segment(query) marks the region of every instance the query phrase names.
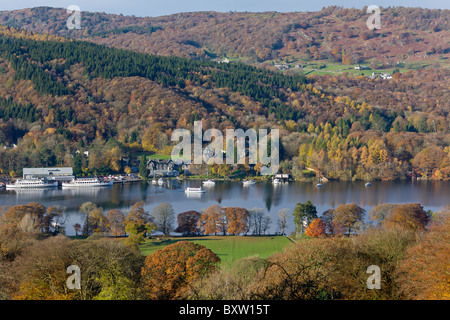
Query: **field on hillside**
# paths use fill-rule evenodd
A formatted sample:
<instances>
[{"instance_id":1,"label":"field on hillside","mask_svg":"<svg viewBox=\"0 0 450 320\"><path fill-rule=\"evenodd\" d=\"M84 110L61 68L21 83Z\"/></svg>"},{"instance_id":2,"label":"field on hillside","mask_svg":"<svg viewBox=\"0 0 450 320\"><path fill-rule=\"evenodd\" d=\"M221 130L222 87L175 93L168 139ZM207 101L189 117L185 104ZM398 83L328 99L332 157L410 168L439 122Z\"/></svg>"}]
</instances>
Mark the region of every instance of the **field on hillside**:
<instances>
[{"instance_id":1,"label":"field on hillside","mask_svg":"<svg viewBox=\"0 0 450 320\"><path fill-rule=\"evenodd\" d=\"M191 241L203 245L208 248L219 256L223 264L227 264L246 257L257 255L262 258L265 258L274 253L282 251L282 249L290 244L290 241L286 238L282 236L204 236L202 237L175 237L167 238L164 240L148 240L139 247L143 255L147 255L151 254L157 250L174 243L178 241Z\"/></svg>"}]
</instances>

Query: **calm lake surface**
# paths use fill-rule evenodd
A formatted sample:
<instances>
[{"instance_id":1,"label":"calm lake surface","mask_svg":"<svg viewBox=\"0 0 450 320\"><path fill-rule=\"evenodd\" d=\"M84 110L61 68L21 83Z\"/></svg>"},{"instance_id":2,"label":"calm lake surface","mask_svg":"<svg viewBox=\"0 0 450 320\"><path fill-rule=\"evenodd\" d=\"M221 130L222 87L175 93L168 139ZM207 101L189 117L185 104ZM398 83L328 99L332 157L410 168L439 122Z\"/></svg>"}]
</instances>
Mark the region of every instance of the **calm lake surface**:
<instances>
[{"instance_id":1,"label":"calm lake surface","mask_svg":"<svg viewBox=\"0 0 450 320\"><path fill-rule=\"evenodd\" d=\"M67 235L74 235L73 225L78 222L82 225L83 217L78 211L81 204L87 201L91 201L102 207L106 211L110 209L119 209L126 213L135 202L144 201L146 209L151 212L156 206L164 202L169 202L177 214L189 210L204 210L215 203L225 207L231 206L244 207L248 209L257 207L262 208L272 217L272 223L271 232L275 232L277 223L277 211L284 208L293 209L298 202L305 202L310 199L316 207L319 217L326 209L335 208L341 204L354 202L366 209L367 213L376 205L383 203L406 203L417 202L422 204L425 210L437 211L450 204L450 182L423 181L375 182L369 187L365 187L363 182L327 182L320 188L315 187L315 183L301 182L293 182L276 185L269 183L257 183L256 185L244 187L241 182L216 182L215 186L205 188L207 193L187 195L183 190L187 187L201 187L201 181L188 181L180 182L173 180L167 180L163 186L156 186L144 183L124 184L116 184L111 187L80 189L26 190L0 190L0 205L6 205L10 206L32 202L39 202L46 206L59 205L66 208L65 214L67 219L65 225ZM287 233L294 230L292 216Z\"/></svg>"}]
</instances>

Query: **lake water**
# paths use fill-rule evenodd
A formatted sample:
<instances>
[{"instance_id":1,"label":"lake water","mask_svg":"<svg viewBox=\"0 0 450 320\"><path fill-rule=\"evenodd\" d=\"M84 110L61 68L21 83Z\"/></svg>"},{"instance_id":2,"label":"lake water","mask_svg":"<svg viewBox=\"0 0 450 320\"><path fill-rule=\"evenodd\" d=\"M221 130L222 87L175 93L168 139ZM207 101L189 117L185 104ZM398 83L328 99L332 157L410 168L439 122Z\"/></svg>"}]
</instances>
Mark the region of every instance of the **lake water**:
<instances>
[{"instance_id":1,"label":"lake water","mask_svg":"<svg viewBox=\"0 0 450 320\"><path fill-rule=\"evenodd\" d=\"M146 209L151 212L156 206L164 202L169 202L177 214L189 210L201 211L214 204L218 204L224 207L232 206L250 209L256 207L263 208L272 218L271 232L275 232L277 223L277 211L284 208L293 209L297 203L311 200L316 207L319 215L327 209L335 208L341 204L355 202L368 211L376 205L384 203L406 203L417 202L422 204L425 210L437 211L450 204L450 182L419 181L415 182L408 181L392 182L375 182L369 187L365 187L363 182L327 182L320 188L315 187L315 183L295 182L274 185L270 183L260 183L250 186L244 186L239 182L216 182L215 186L205 188L208 192L201 194L185 194L184 189L189 186L194 187L201 187L201 181L188 181L180 182L173 180L165 182L164 186L155 186L145 183L119 184L109 187L82 189L24 190L0 190L0 205L6 205L10 206L32 202L39 202L46 206L57 205L65 207L67 220L65 224L67 235L74 235L73 225L77 222L81 224L83 217L78 211L81 204L87 201L91 201L107 210L116 208L127 212L133 204L139 201L144 201ZM287 232L294 230L292 215Z\"/></svg>"}]
</instances>

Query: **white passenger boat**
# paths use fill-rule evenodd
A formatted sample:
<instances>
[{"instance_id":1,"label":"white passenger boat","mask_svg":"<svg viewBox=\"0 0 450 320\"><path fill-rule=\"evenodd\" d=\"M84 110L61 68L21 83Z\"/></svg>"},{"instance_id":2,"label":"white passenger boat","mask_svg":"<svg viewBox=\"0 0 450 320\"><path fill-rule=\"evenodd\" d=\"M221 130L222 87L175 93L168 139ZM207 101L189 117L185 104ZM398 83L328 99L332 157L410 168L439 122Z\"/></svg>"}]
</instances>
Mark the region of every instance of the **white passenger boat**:
<instances>
[{"instance_id":1,"label":"white passenger boat","mask_svg":"<svg viewBox=\"0 0 450 320\"><path fill-rule=\"evenodd\" d=\"M245 186L254 185L255 183L255 181L253 180L245 180L244 182L243 180L243 185Z\"/></svg>"},{"instance_id":2,"label":"white passenger boat","mask_svg":"<svg viewBox=\"0 0 450 320\"><path fill-rule=\"evenodd\" d=\"M164 180L161 178L159 179L158 180L158 185L163 185L164 184Z\"/></svg>"},{"instance_id":3,"label":"white passenger boat","mask_svg":"<svg viewBox=\"0 0 450 320\"><path fill-rule=\"evenodd\" d=\"M62 185L63 188L76 188L93 187L113 186L113 181L102 181L97 178L81 178L77 179L73 179L69 182L63 182Z\"/></svg>"},{"instance_id":4,"label":"white passenger boat","mask_svg":"<svg viewBox=\"0 0 450 320\"><path fill-rule=\"evenodd\" d=\"M6 184L6 189L19 189L50 188L59 186L57 181L52 181L44 179L17 179L14 183L10 184Z\"/></svg>"},{"instance_id":5,"label":"white passenger boat","mask_svg":"<svg viewBox=\"0 0 450 320\"><path fill-rule=\"evenodd\" d=\"M201 188L195 188L189 187L185 189L185 192L188 193L203 193L207 191Z\"/></svg>"},{"instance_id":6,"label":"white passenger boat","mask_svg":"<svg viewBox=\"0 0 450 320\"><path fill-rule=\"evenodd\" d=\"M216 185L214 184L216 183L212 180L206 180L208 181L203 181L203 185L212 186Z\"/></svg>"},{"instance_id":7,"label":"white passenger boat","mask_svg":"<svg viewBox=\"0 0 450 320\"><path fill-rule=\"evenodd\" d=\"M273 184L279 184L282 182L278 179L274 179L273 182Z\"/></svg>"}]
</instances>

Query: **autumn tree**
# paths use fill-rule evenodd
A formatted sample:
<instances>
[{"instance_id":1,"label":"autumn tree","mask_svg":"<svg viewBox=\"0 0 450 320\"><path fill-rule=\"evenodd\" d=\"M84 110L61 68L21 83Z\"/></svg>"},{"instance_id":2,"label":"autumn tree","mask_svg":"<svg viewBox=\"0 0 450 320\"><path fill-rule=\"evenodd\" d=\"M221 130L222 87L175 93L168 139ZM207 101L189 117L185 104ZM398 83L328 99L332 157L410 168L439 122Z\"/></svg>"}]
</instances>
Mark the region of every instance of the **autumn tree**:
<instances>
[{"instance_id":1,"label":"autumn tree","mask_svg":"<svg viewBox=\"0 0 450 320\"><path fill-rule=\"evenodd\" d=\"M80 212L85 215L85 219L82 232L85 237L92 235L94 232L99 233L107 231L107 221L106 217L102 208L91 202L84 202L80 207Z\"/></svg>"},{"instance_id":2,"label":"autumn tree","mask_svg":"<svg viewBox=\"0 0 450 320\"><path fill-rule=\"evenodd\" d=\"M345 234L346 230L342 223L343 222L337 221L339 220L334 220L334 216L335 210L333 209L329 209L322 213L321 218L325 225L325 229L328 234L335 235L341 235Z\"/></svg>"},{"instance_id":3,"label":"autumn tree","mask_svg":"<svg viewBox=\"0 0 450 320\"><path fill-rule=\"evenodd\" d=\"M67 276L66 271L71 261L71 244L69 239L62 236L57 236L44 240L35 242L33 246L28 247L23 254L14 261L14 277L17 281L17 285L13 292L13 298L17 300L64 300L71 299L75 292L68 289L66 285Z\"/></svg>"},{"instance_id":4,"label":"autumn tree","mask_svg":"<svg viewBox=\"0 0 450 320\"><path fill-rule=\"evenodd\" d=\"M397 225L401 227L409 230L418 231L423 231L428 223L430 219L427 213L423 208L423 206L417 203L410 203L406 204L400 204L395 207L391 215L387 217L386 225L388 226Z\"/></svg>"},{"instance_id":5,"label":"autumn tree","mask_svg":"<svg viewBox=\"0 0 450 320\"><path fill-rule=\"evenodd\" d=\"M250 300L255 297L253 290L255 286L261 278L260 271L265 265L265 260L255 256L251 256L236 261L227 268L218 268L204 277L195 282L191 288L191 295L193 299L204 300Z\"/></svg>"},{"instance_id":6,"label":"autumn tree","mask_svg":"<svg viewBox=\"0 0 450 320\"><path fill-rule=\"evenodd\" d=\"M409 299L429 300L450 300L450 276L448 269L450 258L450 211L447 209L439 213L440 219L432 223L428 232L421 235L420 240L416 245L411 247L406 251L404 260L400 261L400 265L397 272L399 285L401 290Z\"/></svg>"},{"instance_id":7,"label":"autumn tree","mask_svg":"<svg viewBox=\"0 0 450 320\"><path fill-rule=\"evenodd\" d=\"M123 212L117 209L112 209L107 212L107 227L111 236L115 237L122 236L125 234L125 225L124 227L125 216Z\"/></svg>"},{"instance_id":8,"label":"autumn tree","mask_svg":"<svg viewBox=\"0 0 450 320\"><path fill-rule=\"evenodd\" d=\"M218 233L226 227L226 223L224 223L224 209L218 205L212 205L203 213L201 215L199 223L201 231L206 234L212 234L216 235Z\"/></svg>"},{"instance_id":9,"label":"autumn tree","mask_svg":"<svg viewBox=\"0 0 450 320\"><path fill-rule=\"evenodd\" d=\"M165 247L146 257L145 262L141 272L143 288L146 295L149 299L167 300L187 298L189 287L199 279L203 277L215 269L220 260L212 251L201 245L186 241L181 241Z\"/></svg>"},{"instance_id":10,"label":"autumn tree","mask_svg":"<svg viewBox=\"0 0 450 320\"><path fill-rule=\"evenodd\" d=\"M201 214L199 212L191 210L192 211L188 211L178 214L177 218L177 222L178 226L177 227L174 231L178 233L180 233L184 235L194 235L198 233L199 231L199 226L198 226Z\"/></svg>"},{"instance_id":11,"label":"autumn tree","mask_svg":"<svg viewBox=\"0 0 450 320\"><path fill-rule=\"evenodd\" d=\"M33 233L38 233L44 231L46 222L46 219L48 223L48 221L45 217L46 210L44 206L38 203L33 202L26 205L21 205L10 207L1 217L1 222L6 224L10 226L16 226L20 229L26 232Z\"/></svg>"},{"instance_id":12,"label":"autumn tree","mask_svg":"<svg viewBox=\"0 0 450 320\"><path fill-rule=\"evenodd\" d=\"M348 240L343 242L335 249L337 250L338 258L334 260L336 271L332 276L333 282L340 292L343 299L384 300L393 300L404 299L405 295L401 291L397 282L397 269L401 260L404 258L407 248L415 242L416 238L413 232L396 227L387 229L381 228L370 228L350 239L346 237L341 239ZM367 269L371 265L377 265L380 269L381 288L377 290L368 290L367 285L368 276Z\"/></svg>"},{"instance_id":13,"label":"autumn tree","mask_svg":"<svg viewBox=\"0 0 450 320\"><path fill-rule=\"evenodd\" d=\"M255 288L253 293L254 297L261 299L294 300L303 300L332 299L336 297L338 292L331 280L336 271L335 266L335 260L339 253L336 241L332 241L324 239L316 239L316 241L307 241L289 246L281 252L273 255L266 259L265 267L261 270L255 284Z\"/></svg>"},{"instance_id":14,"label":"autumn tree","mask_svg":"<svg viewBox=\"0 0 450 320\"><path fill-rule=\"evenodd\" d=\"M310 237L322 237L326 235L326 227L324 222L319 218L315 219L311 222L311 223L305 230L305 235L309 236Z\"/></svg>"},{"instance_id":15,"label":"autumn tree","mask_svg":"<svg viewBox=\"0 0 450 320\"><path fill-rule=\"evenodd\" d=\"M369 211L369 217L372 221L376 221L379 226L383 224L392 213L397 206L397 204L392 204L386 203L384 204L376 205L374 208Z\"/></svg>"},{"instance_id":16,"label":"autumn tree","mask_svg":"<svg viewBox=\"0 0 450 320\"><path fill-rule=\"evenodd\" d=\"M357 224L362 222L364 216L365 210L357 205L355 202L350 204L342 204L334 211L333 222L340 223L346 230L348 236L353 231L354 231Z\"/></svg>"},{"instance_id":17,"label":"autumn tree","mask_svg":"<svg viewBox=\"0 0 450 320\"><path fill-rule=\"evenodd\" d=\"M227 233L234 235L243 233L247 232L249 213L245 208L233 207L227 207L224 209L227 220Z\"/></svg>"},{"instance_id":18,"label":"autumn tree","mask_svg":"<svg viewBox=\"0 0 450 320\"><path fill-rule=\"evenodd\" d=\"M70 265L78 265L82 271L81 282L81 290L71 290L76 292L73 298L83 300L134 300L143 298L140 286L140 271L143 265L144 259L140 251L130 247L121 240L102 237L95 239L91 238L73 241L72 245Z\"/></svg>"},{"instance_id":19,"label":"autumn tree","mask_svg":"<svg viewBox=\"0 0 450 320\"><path fill-rule=\"evenodd\" d=\"M13 262L15 284L12 294L14 299L51 300L64 300L71 299L80 300L103 299L112 300L141 298L139 286L140 272L144 260L139 251L127 247L123 242L112 239L101 238L97 240L71 240L63 236L56 236L35 242L25 249L24 253ZM66 286L68 275L66 271L69 265L78 265L82 272L80 290L70 289Z\"/></svg>"},{"instance_id":20,"label":"autumn tree","mask_svg":"<svg viewBox=\"0 0 450 320\"><path fill-rule=\"evenodd\" d=\"M432 146L423 149L415 156L412 163L417 172L423 175L423 176L428 177L434 170L439 168L441 163L446 155L442 148L436 146Z\"/></svg>"},{"instance_id":21,"label":"autumn tree","mask_svg":"<svg viewBox=\"0 0 450 320\"><path fill-rule=\"evenodd\" d=\"M4 223L0 223L0 264L7 261L9 262L14 260L18 256L22 253L25 248L31 244L34 240L34 236L22 230L17 226L12 226Z\"/></svg>"}]
</instances>

